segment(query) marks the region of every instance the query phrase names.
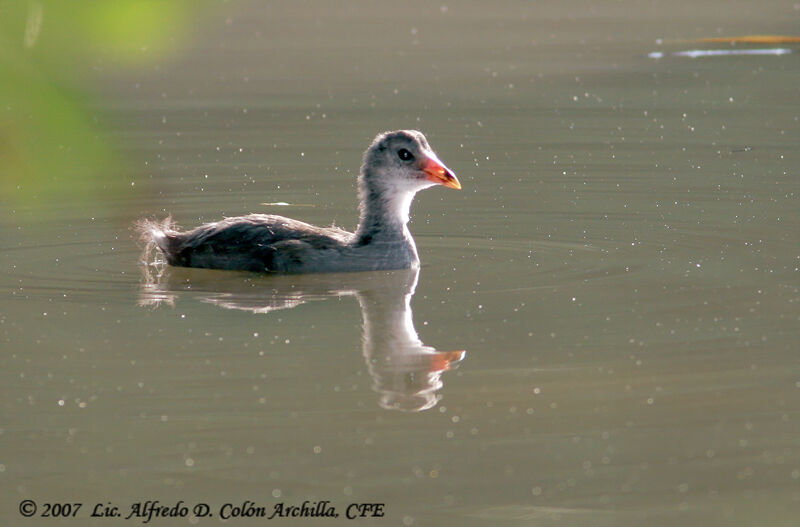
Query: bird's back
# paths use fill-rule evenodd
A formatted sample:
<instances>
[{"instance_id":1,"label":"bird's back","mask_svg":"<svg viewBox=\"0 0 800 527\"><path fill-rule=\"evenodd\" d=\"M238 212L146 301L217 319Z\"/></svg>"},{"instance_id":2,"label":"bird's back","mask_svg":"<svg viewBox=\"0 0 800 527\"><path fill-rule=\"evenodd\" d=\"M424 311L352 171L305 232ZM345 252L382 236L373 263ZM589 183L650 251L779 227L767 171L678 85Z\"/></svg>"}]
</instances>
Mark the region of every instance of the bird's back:
<instances>
[{"instance_id":1,"label":"bird's back","mask_svg":"<svg viewBox=\"0 0 800 527\"><path fill-rule=\"evenodd\" d=\"M165 255L169 264L176 266L222 269L234 269L255 271L300 272L305 264L304 256L308 254L320 254L345 248L354 235L337 227L320 227L277 215L252 214L247 216L236 217L202 225L189 231L160 230L152 233L153 239Z\"/></svg>"}]
</instances>

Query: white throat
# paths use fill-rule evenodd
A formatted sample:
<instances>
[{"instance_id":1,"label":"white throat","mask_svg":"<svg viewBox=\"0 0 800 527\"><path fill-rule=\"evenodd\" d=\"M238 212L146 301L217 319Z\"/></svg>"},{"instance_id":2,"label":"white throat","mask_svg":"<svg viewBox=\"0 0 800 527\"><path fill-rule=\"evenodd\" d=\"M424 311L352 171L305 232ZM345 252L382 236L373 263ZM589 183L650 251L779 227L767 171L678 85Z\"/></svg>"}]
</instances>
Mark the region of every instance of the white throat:
<instances>
[{"instance_id":1,"label":"white throat","mask_svg":"<svg viewBox=\"0 0 800 527\"><path fill-rule=\"evenodd\" d=\"M411 204L416 192L428 186L427 182L422 182L410 180L391 174L382 174L383 178L371 181L361 180L360 196L362 201L360 205L361 212L358 233L376 238L393 239L410 237L407 227L410 217Z\"/></svg>"},{"instance_id":2,"label":"white throat","mask_svg":"<svg viewBox=\"0 0 800 527\"><path fill-rule=\"evenodd\" d=\"M410 220L410 210L412 202L416 192L414 191L408 191L398 190L386 200L386 206L384 212L387 222L396 221L406 225Z\"/></svg>"}]
</instances>

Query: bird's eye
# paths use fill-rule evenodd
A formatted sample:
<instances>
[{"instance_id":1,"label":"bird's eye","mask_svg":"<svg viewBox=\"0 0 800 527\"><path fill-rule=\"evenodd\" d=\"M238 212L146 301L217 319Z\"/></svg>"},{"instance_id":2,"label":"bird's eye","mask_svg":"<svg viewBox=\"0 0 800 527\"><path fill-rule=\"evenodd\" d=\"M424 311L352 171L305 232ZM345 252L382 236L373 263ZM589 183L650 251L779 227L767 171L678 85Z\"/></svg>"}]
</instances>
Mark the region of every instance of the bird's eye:
<instances>
[{"instance_id":1,"label":"bird's eye","mask_svg":"<svg viewBox=\"0 0 800 527\"><path fill-rule=\"evenodd\" d=\"M403 149L398 150L397 154L400 159L404 161L409 161L413 159L413 156L409 150L403 148Z\"/></svg>"}]
</instances>

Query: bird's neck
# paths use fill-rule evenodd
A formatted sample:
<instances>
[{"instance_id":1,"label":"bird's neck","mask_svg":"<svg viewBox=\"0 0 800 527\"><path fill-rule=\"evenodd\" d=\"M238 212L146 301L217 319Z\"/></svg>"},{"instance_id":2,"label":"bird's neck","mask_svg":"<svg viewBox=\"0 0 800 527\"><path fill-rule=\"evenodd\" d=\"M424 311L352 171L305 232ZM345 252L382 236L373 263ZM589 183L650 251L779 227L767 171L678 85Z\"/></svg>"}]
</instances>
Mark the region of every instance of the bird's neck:
<instances>
[{"instance_id":1,"label":"bird's neck","mask_svg":"<svg viewBox=\"0 0 800 527\"><path fill-rule=\"evenodd\" d=\"M370 241L399 241L410 238L408 226L411 203L415 193L407 190L379 188L374 184L370 184L363 175L359 180L360 214L359 225L356 233L359 239Z\"/></svg>"}]
</instances>

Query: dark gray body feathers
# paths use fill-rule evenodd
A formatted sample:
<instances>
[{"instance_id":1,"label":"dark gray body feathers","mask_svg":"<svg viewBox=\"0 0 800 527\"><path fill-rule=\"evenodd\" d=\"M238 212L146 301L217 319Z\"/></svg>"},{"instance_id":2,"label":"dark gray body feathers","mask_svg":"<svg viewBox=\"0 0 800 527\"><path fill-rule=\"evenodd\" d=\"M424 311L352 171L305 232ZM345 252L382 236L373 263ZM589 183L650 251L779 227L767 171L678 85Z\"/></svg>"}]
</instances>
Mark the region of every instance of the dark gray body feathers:
<instances>
[{"instance_id":1,"label":"dark gray body feathers","mask_svg":"<svg viewBox=\"0 0 800 527\"><path fill-rule=\"evenodd\" d=\"M186 232L162 231L160 237L157 232L153 239L164 254L169 264L173 266L247 270L259 272L295 272L299 269L314 264L312 255L319 255L329 252L337 252L348 244L353 237L352 233L333 227L324 228L276 215L253 214L246 216L231 218L203 225Z\"/></svg>"}]
</instances>

